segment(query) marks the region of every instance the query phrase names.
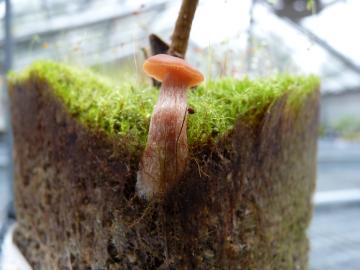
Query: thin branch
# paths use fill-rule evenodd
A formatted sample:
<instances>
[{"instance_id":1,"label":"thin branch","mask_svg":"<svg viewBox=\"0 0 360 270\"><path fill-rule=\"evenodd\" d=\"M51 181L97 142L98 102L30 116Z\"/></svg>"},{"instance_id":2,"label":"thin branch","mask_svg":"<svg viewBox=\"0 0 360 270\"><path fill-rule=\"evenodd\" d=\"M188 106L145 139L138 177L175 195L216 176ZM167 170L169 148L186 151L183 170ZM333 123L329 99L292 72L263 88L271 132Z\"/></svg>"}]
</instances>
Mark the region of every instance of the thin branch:
<instances>
[{"instance_id":1,"label":"thin branch","mask_svg":"<svg viewBox=\"0 0 360 270\"><path fill-rule=\"evenodd\" d=\"M188 44L192 23L196 9L198 4L198 0L183 0L181 8L178 16L173 34L172 39L168 53L168 54L180 57L185 59L185 56Z\"/></svg>"},{"instance_id":2,"label":"thin branch","mask_svg":"<svg viewBox=\"0 0 360 270\"><path fill-rule=\"evenodd\" d=\"M182 5L179 12L174 31L172 35L172 40L170 46L158 36L152 33L149 37L151 55L165 53L182 58L185 58L185 56L188 44L192 23L198 3L198 0L183 0ZM152 85L159 88L161 84L153 79L152 80Z\"/></svg>"}]
</instances>

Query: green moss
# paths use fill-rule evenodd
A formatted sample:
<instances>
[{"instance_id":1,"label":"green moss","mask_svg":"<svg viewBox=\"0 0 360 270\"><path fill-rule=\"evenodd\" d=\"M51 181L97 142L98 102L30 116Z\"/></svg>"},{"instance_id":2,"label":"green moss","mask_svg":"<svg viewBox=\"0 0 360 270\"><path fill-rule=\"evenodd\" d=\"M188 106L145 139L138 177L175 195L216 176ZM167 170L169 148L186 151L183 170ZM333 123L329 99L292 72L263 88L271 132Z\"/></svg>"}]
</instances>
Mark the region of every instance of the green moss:
<instances>
[{"instance_id":1,"label":"green moss","mask_svg":"<svg viewBox=\"0 0 360 270\"><path fill-rule=\"evenodd\" d=\"M25 71L19 74L9 74L10 84L19 84L38 79L48 84L52 89L54 93L65 105L70 113L91 129L104 131L111 136L129 136L136 145L145 145L149 122L153 107L157 98L158 90L130 79L116 83L89 71L80 69L49 61L40 61L33 64ZM189 104L197 112L189 117L188 134L190 144L202 143L220 136L230 130L239 116L249 121L280 96L288 93L290 108L296 108L304 97L319 87L319 79L314 76L298 76L280 75L273 78L267 79L251 80L247 78L238 81L232 78L226 78L208 82L189 93Z\"/></svg>"}]
</instances>

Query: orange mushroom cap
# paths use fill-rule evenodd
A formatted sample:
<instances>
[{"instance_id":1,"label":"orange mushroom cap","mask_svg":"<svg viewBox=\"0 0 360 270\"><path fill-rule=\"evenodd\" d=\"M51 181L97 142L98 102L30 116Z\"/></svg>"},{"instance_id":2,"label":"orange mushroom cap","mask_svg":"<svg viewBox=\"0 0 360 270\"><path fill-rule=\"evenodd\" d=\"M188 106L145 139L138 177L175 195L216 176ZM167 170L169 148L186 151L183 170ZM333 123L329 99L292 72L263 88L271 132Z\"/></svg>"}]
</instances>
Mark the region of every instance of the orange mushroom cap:
<instances>
[{"instance_id":1,"label":"orange mushroom cap","mask_svg":"<svg viewBox=\"0 0 360 270\"><path fill-rule=\"evenodd\" d=\"M183 60L183 59L165 54L159 54L149 57L144 63L143 68L145 73L150 76L161 82L166 78L164 77L171 75L176 77L183 82L189 87L195 86L199 84L204 80L204 76L199 71L195 69Z\"/></svg>"}]
</instances>

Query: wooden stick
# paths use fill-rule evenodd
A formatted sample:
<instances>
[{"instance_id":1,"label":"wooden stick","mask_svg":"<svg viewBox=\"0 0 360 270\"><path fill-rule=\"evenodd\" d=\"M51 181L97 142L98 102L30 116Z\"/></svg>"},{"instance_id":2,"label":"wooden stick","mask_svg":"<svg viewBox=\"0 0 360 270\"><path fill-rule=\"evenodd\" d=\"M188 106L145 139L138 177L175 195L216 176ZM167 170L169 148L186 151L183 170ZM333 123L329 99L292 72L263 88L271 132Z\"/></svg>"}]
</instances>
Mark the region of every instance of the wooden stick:
<instances>
[{"instance_id":1,"label":"wooden stick","mask_svg":"<svg viewBox=\"0 0 360 270\"><path fill-rule=\"evenodd\" d=\"M188 44L192 23L196 9L198 4L198 0L183 0L182 4L176 23L174 31L172 36L172 40L168 52L168 54L176 56L181 58L185 58L185 56Z\"/></svg>"}]
</instances>

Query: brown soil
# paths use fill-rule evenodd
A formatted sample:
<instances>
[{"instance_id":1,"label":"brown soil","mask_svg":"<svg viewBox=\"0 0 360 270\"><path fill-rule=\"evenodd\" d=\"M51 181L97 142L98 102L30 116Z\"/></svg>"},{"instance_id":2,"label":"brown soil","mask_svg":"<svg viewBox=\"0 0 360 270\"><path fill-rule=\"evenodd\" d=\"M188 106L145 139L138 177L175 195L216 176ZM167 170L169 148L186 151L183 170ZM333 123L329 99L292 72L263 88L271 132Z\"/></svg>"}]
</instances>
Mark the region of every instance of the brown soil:
<instances>
[{"instance_id":1,"label":"brown soil","mask_svg":"<svg viewBox=\"0 0 360 270\"><path fill-rule=\"evenodd\" d=\"M311 199L315 183L317 125L318 121L318 91L306 99L299 110L287 110L285 96L273 103L256 119L250 123L239 118L236 128L215 144L192 146L186 172L180 184L162 200L144 201L135 195L136 174L142 149L132 153L127 149L125 140L112 140L103 134L90 130L77 122L74 116L69 115L63 106L52 94L51 89L39 80L34 79L24 84L12 86L11 92L13 123L15 142L15 190L18 225L15 236L15 241L35 270L78 269L202 269L307 269L308 253L308 241L305 232L312 214Z\"/></svg>"}]
</instances>

